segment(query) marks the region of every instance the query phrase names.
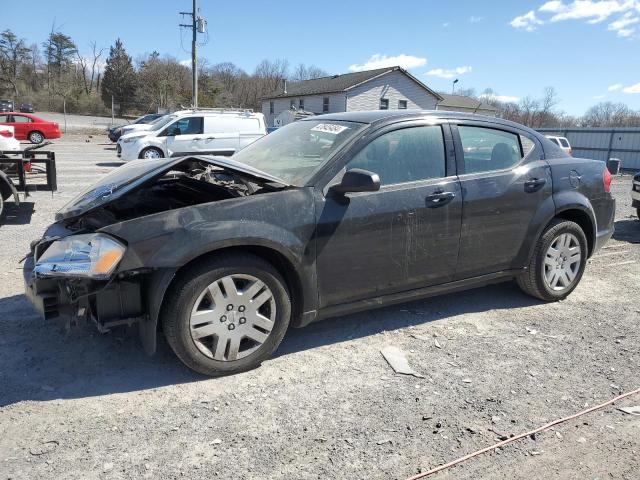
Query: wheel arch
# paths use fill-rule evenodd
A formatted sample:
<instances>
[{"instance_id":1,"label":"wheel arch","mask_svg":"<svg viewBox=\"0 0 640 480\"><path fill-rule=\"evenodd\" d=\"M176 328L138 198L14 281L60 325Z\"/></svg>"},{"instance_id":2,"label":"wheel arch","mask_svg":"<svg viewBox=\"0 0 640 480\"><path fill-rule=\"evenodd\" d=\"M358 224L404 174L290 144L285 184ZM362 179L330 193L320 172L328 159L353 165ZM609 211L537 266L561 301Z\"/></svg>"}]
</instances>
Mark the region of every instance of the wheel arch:
<instances>
[{"instance_id":1,"label":"wheel arch","mask_svg":"<svg viewBox=\"0 0 640 480\"><path fill-rule=\"evenodd\" d=\"M304 308L304 289L302 280L292 261L284 254L273 248L261 245L234 245L215 249L201 254L191 259L176 269L162 269L151 274L147 287L146 303L149 314L148 320L140 325L140 334L146 353L150 355L156 351L156 336L159 326L159 318L163 308L167 293L182 273L194 265L212 257L223 255L249 253L263 259L272 265L282 276L290 293L292 311L291 326L295 327L301 325L301 320Z\"/></svg>"},{"instance_id":2,"label":"wheel arch","mask_svg":"<svg viewBox=\"0 0 640 480\"><path fill-rule=\"evenodd\" d=\"M566 209L558 211L554 218L559 218L564 220L571 221L579 225L583 231L587 240L588 248L588 258L592 255L595 247L596 233L596 225L593 216L589 214L587 210L585 209L574 207L567 207Z\"/></svg>"}]
</instances>

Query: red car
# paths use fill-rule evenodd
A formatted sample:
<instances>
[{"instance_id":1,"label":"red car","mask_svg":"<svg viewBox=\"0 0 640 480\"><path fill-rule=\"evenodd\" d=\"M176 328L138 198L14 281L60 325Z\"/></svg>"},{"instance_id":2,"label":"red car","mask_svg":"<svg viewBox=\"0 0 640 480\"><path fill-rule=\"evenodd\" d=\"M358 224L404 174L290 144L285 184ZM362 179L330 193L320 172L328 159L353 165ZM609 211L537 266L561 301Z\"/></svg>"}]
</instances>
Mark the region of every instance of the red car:
<instances>
[{"instance_id":1,"label":"red car","mask_svg":"<svg viewBox=\"0 0 640 480\"><path fill-rule=\"evenodd\" d=\"M10 112L0 113L0 124L13 126L15 130L15 138L19 140L29 140L31 143L38 144L42 142L46 139L53 139L60 138L61 134L58 123L43 120L30 114Z\"/></svg>"}]
</instances>

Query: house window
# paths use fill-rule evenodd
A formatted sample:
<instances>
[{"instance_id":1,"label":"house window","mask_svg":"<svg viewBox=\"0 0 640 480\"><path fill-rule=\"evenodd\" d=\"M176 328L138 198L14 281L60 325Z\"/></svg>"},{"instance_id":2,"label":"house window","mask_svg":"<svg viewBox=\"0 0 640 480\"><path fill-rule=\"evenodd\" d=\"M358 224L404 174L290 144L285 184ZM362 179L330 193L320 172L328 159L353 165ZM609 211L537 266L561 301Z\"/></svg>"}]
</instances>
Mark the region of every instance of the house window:
<instances>
[{"instance_id":1,"label":"house window","mask_svg":"<svg viewBox=\"0 0 640 480\"><path fill-rule=\"evenodd\" d=\"M329 97L324 97L323 100L323 110L322 108L323 113L325 113L329 112Z\"/></svg>"},{"instance_id":2,"label":"house window","mask_svg":"<svg viewBox=\"0 0 640 480\"><path fill-rule=\"evenodd\" d=\"M292 110L295 106L295 101L296 100L292 99L290 101L290 107Z\"/></svg>"},{"instance_id":3,"label":"house window","mask_svg":"<svg viewBox=\"0 0 640 480\"><path fill-rule=\"evenodd\" d=\"M271 115L272 114L273 116L274 112L274 101L270 101L269 110Z\"/></svg>"},{"instance_id":4,"label":"house window","mask_svg":"<svg viewBox=\"0 0 640 480\"><path fill-rule=\"evenodd\" d=\"M304 99L300 98L302 99L299 99L299 108L300 110L304 110Z\"/></svg>"},{"instance_id":5,"label":"house window","mask_svg":"<svg viewBox=\"0 0 640 480\"><path fill-rule=\"evenodd\" d=\"M388 110L389 108L389 100L387 99L381 98L380 101L380 110Z\"/></svg>"},{"instance_id":6,"label":"house window","mask_svg":"<svg viewBox=\"0 0 640 480\"><path fill-rule=\"evenodd\" d=\"M407 109L407 100L399 100L398 103L398 109Z\"/></svg>"}]
</instances>

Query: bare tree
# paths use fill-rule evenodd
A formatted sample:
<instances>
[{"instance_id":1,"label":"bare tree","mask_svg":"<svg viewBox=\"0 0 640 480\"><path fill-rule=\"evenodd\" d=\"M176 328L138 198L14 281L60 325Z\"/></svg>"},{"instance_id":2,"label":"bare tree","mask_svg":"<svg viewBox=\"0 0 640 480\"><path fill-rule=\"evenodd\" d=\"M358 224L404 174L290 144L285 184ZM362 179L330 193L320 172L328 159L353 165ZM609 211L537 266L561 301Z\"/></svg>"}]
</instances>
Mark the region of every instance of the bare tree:
<instances>
[{"instance_id":1,"label":"bare tree","mask_svg":"<svg viewBox=\"0 0 640 480\"><path fill-rule=\"evenodd\" d=\"M328 76L328 73L322 69L314 65L306 66L301 62L295 69L293 73L290 78L291 81L294 82L302 81L317 78Z\"/></svg>"}]
</instances>

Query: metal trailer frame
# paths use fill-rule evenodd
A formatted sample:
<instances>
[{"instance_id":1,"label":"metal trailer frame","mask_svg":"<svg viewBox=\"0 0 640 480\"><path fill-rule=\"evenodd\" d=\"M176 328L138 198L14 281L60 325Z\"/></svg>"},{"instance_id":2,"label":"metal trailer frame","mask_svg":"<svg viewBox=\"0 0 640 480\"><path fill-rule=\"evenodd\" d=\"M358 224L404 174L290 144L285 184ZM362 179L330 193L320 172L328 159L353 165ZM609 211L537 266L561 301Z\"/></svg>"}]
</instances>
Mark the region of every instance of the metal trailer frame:
<instances>
[{"instance_id":1,"label":"metal trailer frame","mask_svg":"<svg viewBox=\"0 0 640 480\"><path fill-rule=\"evenodd\" d=\"M7 171L0 168L0 182L7 183L14 197L15 203L19 205L20 201L18 192L22 192L25 198L29 197L29 191L57 191L57 176L55 152L51 151L39 151L35 149L28 149L17 151L0 151L0 167L6 165L16 167ZM29 184L28 179L28 175L25 171L24 164L40 165L44 165L45 171L46 183L42 184ZM19 156L13 158L7 155Z\"/></svg>"}]
</instances>

